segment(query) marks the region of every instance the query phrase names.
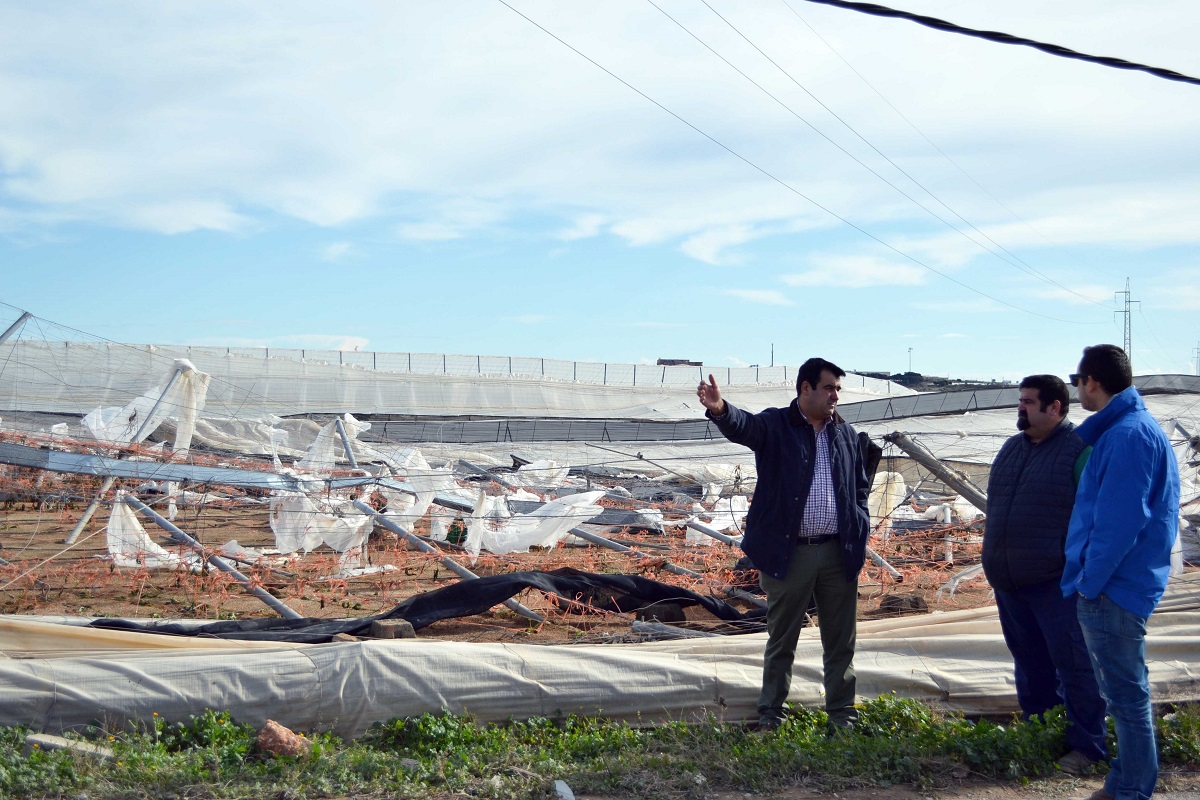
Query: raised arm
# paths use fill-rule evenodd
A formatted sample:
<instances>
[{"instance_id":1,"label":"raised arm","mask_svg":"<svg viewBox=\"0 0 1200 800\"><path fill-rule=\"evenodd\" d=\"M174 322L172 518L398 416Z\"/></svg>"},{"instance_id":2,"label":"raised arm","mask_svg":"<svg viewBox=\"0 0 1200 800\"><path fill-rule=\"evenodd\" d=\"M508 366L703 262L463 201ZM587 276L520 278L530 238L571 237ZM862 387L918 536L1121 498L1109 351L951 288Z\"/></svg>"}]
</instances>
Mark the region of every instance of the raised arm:
<instances>
[{"instance_id":1,"label":"raised arm","mask_svg":"<svg viewBox=\"0 0 1200 800\"><path fill-rule=\"evenodd\" d=\"M723 399L719 388L712 374L710 374L707 382L701 380L698 386L697 395L702 405L714 416L721 416L727 413L727 404Z\"/></svg>"}]
</instances>

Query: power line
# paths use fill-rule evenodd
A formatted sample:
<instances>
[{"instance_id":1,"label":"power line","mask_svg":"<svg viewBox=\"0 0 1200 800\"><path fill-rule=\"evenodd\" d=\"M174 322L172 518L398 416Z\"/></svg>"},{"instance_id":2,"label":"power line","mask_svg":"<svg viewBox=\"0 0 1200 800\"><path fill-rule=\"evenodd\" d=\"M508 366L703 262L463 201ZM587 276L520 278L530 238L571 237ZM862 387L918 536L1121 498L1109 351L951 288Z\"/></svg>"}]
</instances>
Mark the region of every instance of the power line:
<instances>
[{"instance_id":1,"label":"power line","mask_svg":"<svg viewBox=\"0 0 1200 800\"><path fill-rule=\"evenodd\" d=\"M971 292L1004 306L1029 315L1066 324L1092 324L1058 318L1036 312L998 298L938 270L914 256L902 250L835 212L703 130L575 47L504 0L497 1L556 41L640 96L745 164L830 216L909 261Z\"/></svg>"},{"instance_id":2,"label":"power line","mask_svg":"<svg viewBox=\"0 0 1200 800\"><path fill-rule=\"evenodd\" d=\"M791 4L790 0L781 0L791 13L805 25L812 33L819 40L885 104L944 159L1010 216L1056 249L1062 249L1014 211L981 183L927 135L906 115L886 97L809 23ZM1030 266L1032 273L1046 281L1089 302L1099 305L1106 305L1101 302L1085 296L1057 282ZM1013 253L1014 258L1029 266L1029 265Z\"/></svg>"},{"instance_id":3,"label":"power line","mask_svg":"<svg viewBox=\"0 0 1200 800\"><path fill-rule=\"evenodd\" d=\"M986 246L912 197L867 165L776 98L764 88L697 37L689 30L655 4L653 0L647 0L665 15L761 90L831 143L916 205L968 241L1031 276L1039 279L1097 305L1103 304L1078 293L1043 274L993 239L950 206L866 138L765 52L706 0L700 0L715 15L793 83L803 91L860 140L927 195L976 233L1017 262L1012 261Z\"/></svg>"},{"instance_id":4,"label":"power line","mask_svg":"<svg viewBox=\"0 0 1200 800\"><path fill-rule=\"evenodd\" d=\"M838 7L871 15L905 19L940 31L965 35L1003 44L1027 46L1056 56L1094 63L1118 69L1142 71L1164 79L1200 85L1200 79L1162 68L1154 67L1118 58L1089 55L1058 45L1045 43L1005 33L968 28L938 18L915 14L871 3L849 2L845 0L805 0L809 2Z\"/></svg>"}]
</instances>

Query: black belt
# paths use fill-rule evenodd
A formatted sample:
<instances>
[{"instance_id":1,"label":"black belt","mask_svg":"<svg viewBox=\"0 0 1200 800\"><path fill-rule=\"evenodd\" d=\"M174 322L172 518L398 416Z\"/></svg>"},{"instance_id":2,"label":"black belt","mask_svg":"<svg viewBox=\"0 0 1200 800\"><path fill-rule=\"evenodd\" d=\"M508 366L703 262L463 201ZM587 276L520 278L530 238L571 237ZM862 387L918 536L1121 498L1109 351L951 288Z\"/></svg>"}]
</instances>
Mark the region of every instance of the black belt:
<instances>
[{"instance_id":1,"label":"black belt","mask_svg":"<svg viewBox=\"0 0 1200 800\"><path fill-rule=\"evenodd\" d=\"M798 545L818 545L826 543L838 538L838 534L830 534L826 535L813 537L806 537L802 536L799 538Z\"/></svg>"}]
</instances>

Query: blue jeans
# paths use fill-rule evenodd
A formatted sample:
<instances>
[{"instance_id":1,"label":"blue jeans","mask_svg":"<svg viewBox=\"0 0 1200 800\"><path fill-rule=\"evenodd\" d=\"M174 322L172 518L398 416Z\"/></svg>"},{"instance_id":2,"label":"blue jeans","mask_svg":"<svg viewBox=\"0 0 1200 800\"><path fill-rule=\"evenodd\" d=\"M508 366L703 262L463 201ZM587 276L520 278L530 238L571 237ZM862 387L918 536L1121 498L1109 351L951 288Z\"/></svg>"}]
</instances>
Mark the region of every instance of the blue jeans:
<instances>
[{"instance_id":1,"label":"blue jeans","mask_svg":"<svg viewBox=\"0 0 1200 800\"><path fill-rule=\"evenodd\" d=\"M1065 736L1067 746L1095 762L1107 758L1105 709L1079 622L1075 596L1064 599L1058 579L1009 591L996 589L995 594L1003 636L1013 657L1017 698L1025 718L1042 715L1055 706L1064 705L1068 724Z\"/></svg>"},{"instance_id":2,"label":"blue jeans","mask_svg":"<svg viewBox=\"0 0 1200 800\"><path fill-rule=\"evenodd\" d=\"M1158 765L1153 716L1145 654L1146 619L1124 609L1102 594L1093 601L1080 596L1077 602L1078 617L1101 692L1115 721L1118 756L1112 760L1104 789L1117 800L1149 800L1157 781Z\"/></svg>"}]
</instances>

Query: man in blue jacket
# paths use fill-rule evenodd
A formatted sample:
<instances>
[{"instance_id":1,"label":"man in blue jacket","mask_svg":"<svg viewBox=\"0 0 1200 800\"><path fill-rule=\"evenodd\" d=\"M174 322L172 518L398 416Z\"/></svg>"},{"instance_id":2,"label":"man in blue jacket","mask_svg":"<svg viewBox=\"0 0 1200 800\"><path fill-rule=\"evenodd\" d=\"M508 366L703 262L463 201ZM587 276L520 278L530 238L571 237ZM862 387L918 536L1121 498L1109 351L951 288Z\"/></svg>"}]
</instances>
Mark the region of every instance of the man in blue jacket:
<instances>
[{"instance_id":1,"label":"man in blue jacket","mask_svg":"<svg viewBox=\"0 0 1200 800\"><path fill-rule=\"evenodd\" d=\"M987 516L982 559L983 569L994 591L1003 637L1013 657L1017 698L1025 718L1039 716L1057 705L1064 705L1068 725L1065 736L1069 751L1057 762L1064 771L1078 773L1107 756L1105 710L1078 619L1075 595L1064 597L1060 586L1064 563L1064 544L1075 499L1077 481L1088 451L1067 417L1070 402L1067 387L1056 375L1032 375L1021 380L1017 422L1020 432L1005 442L991 467L987 495Z\"/></svg>"},{"instance_id":2,"label":"man in blue jacket","mask_svg":"<svg viewBox=\"0 0 1200 800\"><path fill-rule=\"evenodd\" d=\"M1078 435L1094 449L1081 476L1067 536L1062 587L1064 596L1078 595L1078 615L1100 690L1115 721L1119 751L1102 786L1089 800L1148 800L1157 781L1158 763L1144 642L1147 621L1165 591L1170 569L1170 553L1177 535L1180 491L1178 469L1170 442L1149 412L1133 384L1128 354L1113 344L1085 347L1076 375L1072 375L1082 407L1095 413L1076 428Z\"/></svg>"},{"instance_id":3,"label":"man in blue jacket","mask_svg":"<svg viewBox=\"0 0 1200 800\"><path fill-rule=\"evenodd\" d=\"M709 416L727 439L755 451L757 482L741 546L760 574L760 584L766 594L768 639L764 656L763 683L758 705L760 730L776 729L783 719L798 638L811 599L816 601L823 654L825 701L831 730L852 729L857 720L853 659L856 637L858 575L863 565L869 526L867 500L870 490L857 433L835 413L844 371L825 359L812 358L799 368L796 384L797 396L787 408L769 408L753 415L725 402L713 377L700 382L697 393Z\"/></svg>"}]
</instances>

